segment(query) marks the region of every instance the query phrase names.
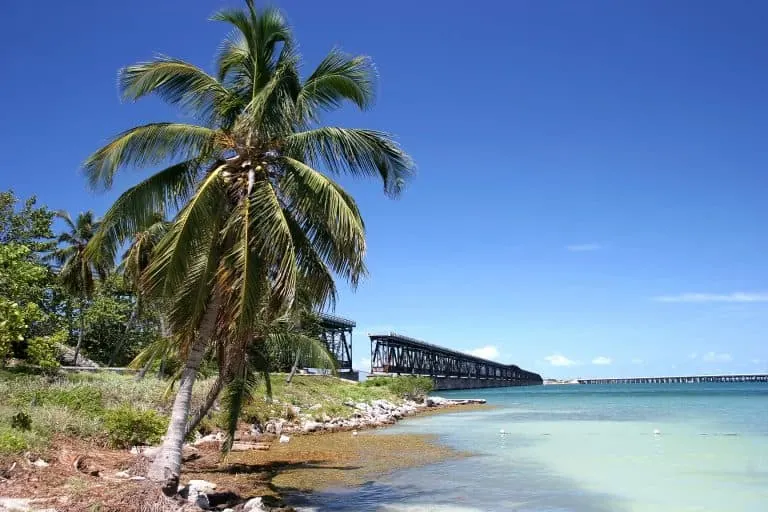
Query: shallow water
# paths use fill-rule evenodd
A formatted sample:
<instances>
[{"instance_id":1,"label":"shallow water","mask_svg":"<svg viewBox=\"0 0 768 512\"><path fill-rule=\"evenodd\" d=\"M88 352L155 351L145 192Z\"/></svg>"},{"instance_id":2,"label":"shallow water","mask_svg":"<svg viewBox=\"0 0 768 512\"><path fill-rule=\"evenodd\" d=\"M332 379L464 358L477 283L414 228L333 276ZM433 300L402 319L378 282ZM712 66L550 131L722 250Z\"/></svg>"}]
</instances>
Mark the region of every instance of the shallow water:
<instances>
[{"instance_id":1,"label":"shallow water","mask_svg":"<svg viewBox=\"0 0 768 512\"><path fill-rule=\"evenodd\" d=\"M440 396L486 398L496 409L409 419L379 435L401 432L436 433L447 446L474 452L477 456L392 473L358 488L333 490L301 499L299 504L330 511L372 510L385 512L482 511L558 512L573 511L604 512L695 512L713 511L768 512L768 384L700 384L584 386L551 386L528 388L505 388L444 393Z\"/></svg>"}]
</instances>

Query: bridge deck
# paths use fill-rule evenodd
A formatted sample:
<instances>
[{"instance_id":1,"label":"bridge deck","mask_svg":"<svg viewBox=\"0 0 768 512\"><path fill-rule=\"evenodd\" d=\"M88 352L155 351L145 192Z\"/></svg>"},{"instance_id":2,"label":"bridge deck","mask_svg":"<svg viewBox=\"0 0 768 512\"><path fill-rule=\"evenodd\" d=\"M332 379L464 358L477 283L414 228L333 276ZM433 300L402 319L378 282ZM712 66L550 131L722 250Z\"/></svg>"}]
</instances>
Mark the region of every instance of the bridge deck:
<instances>
[{"instance_id":1,"label":"bridge deck","mask_svg":"<svg viewBox=\"0 0 768 512\"><path fill-rule=\"evenodd\" d=\"M372 372L377 373L387 373L410 374L447 378L451 377L462 378L506 381L514 385L541 384L542 380L539 375L522 369L515 365L506 365L453 350L394 333L387 334L370 334L372 359Z\"/></svg>"},{"instance_id":2,"label":"bridge deck","mask_svg":"<svg viewBox=\"0 0 768 512\"><path fill-rule=\"evenodd\" d=\"M577 379L580 384L657 384L680 383L696 383L719 382L768 382L768 374L739 374L735 375L706 375L684 376L646 377L614 378L605 378Z\"/></svg>"}]
</instances>

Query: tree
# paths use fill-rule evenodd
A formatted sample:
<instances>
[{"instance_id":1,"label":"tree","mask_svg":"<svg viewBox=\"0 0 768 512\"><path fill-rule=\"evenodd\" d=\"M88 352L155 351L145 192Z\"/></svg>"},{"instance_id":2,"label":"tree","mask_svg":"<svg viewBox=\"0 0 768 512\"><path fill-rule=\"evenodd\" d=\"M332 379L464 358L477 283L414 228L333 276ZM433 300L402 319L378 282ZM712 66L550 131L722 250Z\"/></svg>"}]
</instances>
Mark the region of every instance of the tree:
<instances>
[{"instance_id":1,"label":"tree","mask_svg":"<svg viewBox=\"0 0 768 512\"><path fill-rule=\"evenodd\" d=\"M201 406L195 411L188 423L186 431L187 436L196 429L202 419L209 411L220 394L224 391L227 422L227 442L222 446L226 452L230 449L239 417L245 404L254 397L255 385L261 376L264 380L271 399L270 371L274 371L274 358L286 354L291 358L295 355L301 355L301 359L307 366L335 370L337 363L334 355L330 353L326 345L318 336L317 323L318 317L299 307L293 307L289 312L260 329L245 351L233 354L226 342L219 345L217 351L218 375Z\"/></svg>"},{"instance_id":2,"label":"tree","mask_svg":"<svg viewBox=\"0 0 768 512\"><path fill-rule=\"evenodd\" d=\"M54 242L51 227L53 212L44 207L39 207L34 196L26 199L17 210L19 200L12 191L0 192L0 364L10 355L47 368L56 365L56 355L55 342L64 338L66 333L61 330L62 324L59 314L63 300L50 269L41 262L40 252L49 250Z\"/></svg>"},{"instance_id":3,"label":"tree","mask_svg":"<svg viewBox=\"0 0 768 512\"><path fill-rule=\"evenodd\" d=\"M222 10L212 18L234 26L234 34L225 40L218 55L215 76L187 62L165 57L123 68L119 81L123 97L133 101L153 93L191 115L198 123L151 123L124 131L85 161L85 172L92 187L110 188L117 170L176 162L125 192L107 212L93 246L107 248L112 253L157 211L177 211L167 234L159 244L142 283L147 292L168 298L171 329L181 342L185 361L165 441L149 472L150 479L165 482L164 491L175 492L181 465L181 452L193 386L198 369L214 337L225 341L232 353L245 353L257 328L292 307L297 280L304 280L317 307L335 302L335 274L355 287L364 273L365 236L363 222L354 200L319 167L333 175L346 174L381 178L386 195L397 196L413 170L411 160L387 134L373 130L320 126L321 114L349 102L364 110L373 104L375 75L371 60L332 50L306 79L299 78L299 57L290 29L281 13L274 8L258 12L249 0L245 10Z\"/></svg>"},{"instance_id":4,"label":"tree","mask_svg":"<svg viewBox=\"0 0 768 512\"><path fill-rule=\"evenodd\" d=\"M46 252L54 248L53 235L51 227L54 212L44 207L37 207L37 198L33 196L25 200L22 207L17 211L16 207L19 201L11 190L0 192L0 244L17 244L27 246L34 253Z\"/></svg>"},{"instance_id":5,"label":"tree","mask_svg":"<svg viewBox=\"0 0 768 512\"><path fill-rule=\"evenodd\" d=\"M156 213L150 220L149 226L135 234L132 243L124 254L119 268L122 272L125 282L134 293L135 301L129 318L125 326L125 331L127 335L134 324L144 313L144 301L142 297L142 290L140 284L143 273L149 265L155 248L167 233L169 225L162 213ZM107 364L111 367L117 358L120 350L126 337L124 336L115 343L112 353ZM162 329L161 335L168 336L165 327L166 323L162 306L151 316L158 319Z\"/></svg>"},{"instance_id":6,"label":"tree","mask_svg":"<svg viewBox=\"0 0 768 512\"><path fill-rule=\"evenodd\" d=\"M99 222L95 218L92 211L80 213L74 223L68 212L60 211L55 215L65 222L69 230L61 233L57 239L58 246L52 250L47 257L59 266L59 279L66 290L79 300L79 315L80 325L78 331L78 339L75 350L74 359L76 365L82 344L86 326L85 308L88 300L92 297L95 287L96 279L105 279L108 269L108 264L101 254L97 252L86 252L86 248L99 226Z\"/></svg>"}]
</instances>

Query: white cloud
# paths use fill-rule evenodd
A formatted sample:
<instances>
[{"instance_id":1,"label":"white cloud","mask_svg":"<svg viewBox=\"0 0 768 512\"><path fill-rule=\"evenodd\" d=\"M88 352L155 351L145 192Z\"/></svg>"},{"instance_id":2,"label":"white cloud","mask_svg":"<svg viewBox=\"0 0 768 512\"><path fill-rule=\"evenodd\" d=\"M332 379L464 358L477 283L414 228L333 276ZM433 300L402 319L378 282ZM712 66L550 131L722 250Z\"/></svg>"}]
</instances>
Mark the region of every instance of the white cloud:
<instances>
[{"instance_id":1,"label":"white cloud","mask_svg":"<svg viewBox=\"0 0 768 512\"><path fill-rule=\"evenodd\" d=\"M676 295L671 295L654 297L654 301L670 303L700 303L717 302L740 303L763 302L768 302L768 293L764 292L734 292L727 294L699 293L684 293Z\"/></svg>"},{"instance_id":2,"label":"white cloud","mask_svg":"<svg viewBox=\"0 0 768 512\"><path fill-rule=\"evenodd\" d=\"M563 366L565 367L577 365L580 362L571 360L561 354L554 354L543 358L547 361L554 366Z\"/></svg>"},{"instance_id":3,"label":"white cloud","mask_svg":"<svg viewBox=\"0 0 768 512\"><path fill-rule=\"evenodd\" d=\"M485 346L470 350L465 352L473 356L482 358L487 359L494 359L499 357L499 351L497 347L492 345Z\"/></svg>"},{"instance_id":4,"label":"white cloud","mask_svg":"<svg viewBox=\"0 0 768 512\"><path fill-rule=\"evenodd\" d=\"M644 362L644 360L639 358L633 358L631 361L632 364L643 364Z\"/></svg>"},{"instance_id":5,"label":"white cloud","mask_svg":"<svg viewBox=\"0 0 768 512\"><path fill-rule=\"evenodd\" d=\"M598 356L592 360L592 364L597 365L609 365L612 363L612 359L608 357L602 356Z\"/></svg>"},{"instance_id":6,"label":"white cloud","mask_svg":"<svg viewBox=\"0 0 768 512\"><path fill-rule=\"evenodd\" d=\"M754 364L760 364L762 361L760 359L756 358L754 359L753 359L750 361Z\"/></svg>"},{"instance_id":7,"label":"white cloud","mask_svg":"<svg viewBox=\"0 0 768 512\"><path fill-rule=\"evenodd\" d=\"M602 245L595 243L587 243L583 244L574 244L566 246L566 250L570 252L583 252L596 251L602 249Z\"/></svg>"},{"instance_id":8,"label":"white cloud","mask_svg":"<svg viewBox=\"0 0 768 512\"><path fill-rule=\"evenodd\" d=\"M691 359L697 359L698 357L698 353L696 352L691 352L688 357Z\"/></svg>"},{"instance_id":9,"label":"white cloud","mask_svg":"<svg viewBox=\"0 0 768 512\"><path fill-rule=\"evenodd\" d=\"M725 353L718 353L711 351L702 356L702 360L706 362L729 362L733 360L731 354Z\"/></svg>"}]
</instances>

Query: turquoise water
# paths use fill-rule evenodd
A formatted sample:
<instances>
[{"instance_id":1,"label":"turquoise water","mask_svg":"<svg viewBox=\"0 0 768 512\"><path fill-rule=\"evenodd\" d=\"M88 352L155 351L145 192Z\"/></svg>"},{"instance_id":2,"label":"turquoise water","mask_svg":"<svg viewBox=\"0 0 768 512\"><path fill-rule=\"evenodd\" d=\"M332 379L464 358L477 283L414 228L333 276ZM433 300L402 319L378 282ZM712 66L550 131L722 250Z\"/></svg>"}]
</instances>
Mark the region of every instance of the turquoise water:
<instances>
[{"instance_id":1,"label":"turquoise water","mask_svg":"<svg viewBox=\"0 0 768 512\"><path fill-rule=\"evenodd\" d=\"M448 397L484 397L497 409L409 419L374 436L399 432L434 433L448 446L474 452L476 456L395 472L358 488L333 490L297 500L299 504L327 511L505 511L538 512L592 511L597 512L695 512L713 511L768 512L768 384L726 384L623 385L605 386L553 386L480 390L439 394Z\"/></svg>"}]
</instances>

